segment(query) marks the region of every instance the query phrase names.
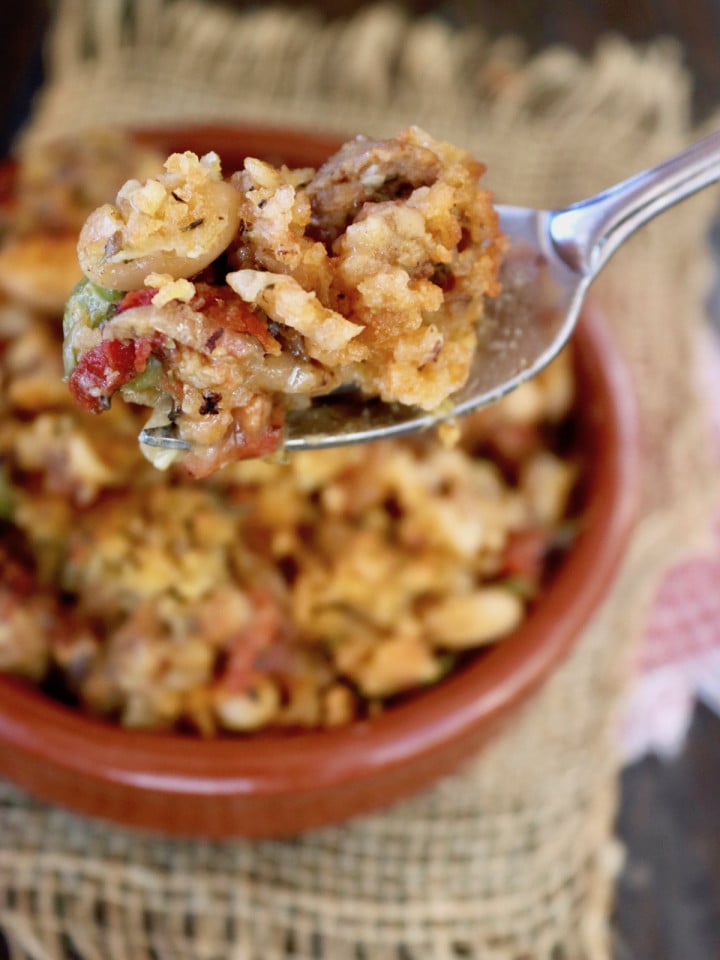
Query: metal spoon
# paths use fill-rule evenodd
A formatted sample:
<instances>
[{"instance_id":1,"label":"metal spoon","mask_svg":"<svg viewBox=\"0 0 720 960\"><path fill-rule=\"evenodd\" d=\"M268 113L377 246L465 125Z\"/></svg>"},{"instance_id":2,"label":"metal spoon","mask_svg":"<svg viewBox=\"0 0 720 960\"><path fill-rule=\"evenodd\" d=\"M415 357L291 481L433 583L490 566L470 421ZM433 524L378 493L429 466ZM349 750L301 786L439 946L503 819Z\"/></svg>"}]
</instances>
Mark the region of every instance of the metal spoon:
<instances>
[{"instance_id":1,"label":"metal spoon","mask_svg":"<svg viewBox=\"0 0 720 960\"><path fill-rule=\"evenodd\" d=\"M538 210L507 206L498 207L502 230L510 239L510 251L503 268L503 294L490 303L479 332L479 344L467 383L441 411L428 412L421 409L364 398L356 392L340 391L314 401L308 409L288 413L284 448L293 451L378 440L432 427L444 420L462 416L495 400L538 373L562 348L573 331L588 287L617 248L638 228L679 201L720 179L720 130L672 158L577 204L558 210ZM173 432L171 426L145 429L139 439L148 445L183 449L184 444Z\"/></svg>"}]
</instances>

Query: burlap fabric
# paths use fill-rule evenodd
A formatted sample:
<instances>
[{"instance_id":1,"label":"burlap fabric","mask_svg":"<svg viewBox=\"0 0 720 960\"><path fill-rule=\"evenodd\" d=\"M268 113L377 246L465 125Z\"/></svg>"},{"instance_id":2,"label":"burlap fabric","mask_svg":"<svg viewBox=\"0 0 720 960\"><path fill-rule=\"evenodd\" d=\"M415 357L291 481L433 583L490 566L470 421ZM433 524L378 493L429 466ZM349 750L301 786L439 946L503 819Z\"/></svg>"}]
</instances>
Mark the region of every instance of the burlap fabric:
<instances>
[{"instance_id":1,"label":"burlap fabric","mask_svg":"<svg viewBox=\"0 0 720 960\"><path fill-rule=\"evenodd\" d=\"M0 782L0 922L13 958L264 960L293 957L335 960L447 960L461 958L601 960L610 954L610 896L619 858L613 835L618 770L617 725L635 646L658 575L678 552L700 544L718 493L706 421L692 373L710 266L704 242L718 196L707 192L672 211L631 240L610 265L596 287L636 377L647 468L641 522L612 594L568 660L491 744L465 769L423 794L380 814L285 842L173 842L91 822L33 800ZM527 62L514 40L490 43L478 32L454 32L437 20L408 21L397 9L376 5L348 22L325 24L310 13L266 8L240 15L197 2L65 0L48 50L50 73L28 135L42 139L85 126L187 118L254 120L373 134L391 133L412 122L469 147L487 162L497 197L521 204L552 205L574 201L670 154L699 134L691 125L689 81L671 42L639 50L616 38L603 42L590 62L557 48Z\"/></svg>"}]
</instances>

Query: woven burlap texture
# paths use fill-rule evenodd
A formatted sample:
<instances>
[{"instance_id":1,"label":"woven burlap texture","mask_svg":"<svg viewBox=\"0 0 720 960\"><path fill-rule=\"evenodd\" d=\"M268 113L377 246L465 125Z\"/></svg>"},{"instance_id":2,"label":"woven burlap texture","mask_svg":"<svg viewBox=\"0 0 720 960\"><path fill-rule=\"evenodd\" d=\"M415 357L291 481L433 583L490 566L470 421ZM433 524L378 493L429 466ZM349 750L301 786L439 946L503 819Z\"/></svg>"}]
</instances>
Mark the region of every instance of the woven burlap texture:
<instances>
[{"instance_id":1,"label":"woven burlap texture","mask_svg":"<svg viewBox=\"0 0 720 960\"><path fill-rule=\"evenodd\" d=\"M382 813L284 842L169 841L95 823L35 801L0 782L0 921L12 956L43 960L79 955L88 960L138 960L143 957L203 960L387 960L514 959L601 960L610 956L610 902L619 855L612 835L618 770L617 728L636 643L657 578L679 551L700 545L717 492L706 417L693 385L695 341L710 280L705 240L716 198L706 193L673 210L632 239L608 266L596 289L632 369L637 386L646 466L641 521L612 593L566 662L470 765L425 793ZM64 0L48 48L49 77L26 135L39 140L110 122L133 124L181 119L258 121L374 135L392 133L411 122L468 147L489 165L488 180L500 201L556 206L579 199L675 152L699 134L691 127L689 80L672 43L637 49L618 39L607 39L588 61L558 48L527 60L515 39L490 42L478 31L454 31L435 18L410 21L393 6L371 6L348 21L325 22L305 10L265 8L241 14L195 2Z\"/></svg>"}]
</instances>

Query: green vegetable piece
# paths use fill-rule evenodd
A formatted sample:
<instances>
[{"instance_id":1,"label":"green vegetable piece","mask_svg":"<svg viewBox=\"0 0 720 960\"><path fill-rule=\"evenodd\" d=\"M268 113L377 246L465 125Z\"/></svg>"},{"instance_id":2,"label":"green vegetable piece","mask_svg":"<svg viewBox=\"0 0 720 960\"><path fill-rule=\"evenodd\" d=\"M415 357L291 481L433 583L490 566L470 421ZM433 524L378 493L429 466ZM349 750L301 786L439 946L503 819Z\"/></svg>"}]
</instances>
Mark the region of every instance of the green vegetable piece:
<instances>
[{"instance_id":1,"label":"green vegetable piece","mask_svg":"<svg viewBox=\"0 0 720 960\"><path fill-rule=\"evenodd\" d=\"M69 375L77 364L77 357L74 345L74 333L81 328L95 329L113 314L116 305L125 294L121 291L109 290L96 285L87 279L83 279L73 289L66 304L63 319L63 327L64 341L63 356L65 375Z\"/></svg>"},{"instance_id":2,"label":"green vegetable piece","mask_svg":"<svg viewBox=\"0 0 720 960\"><path fill-rule=\"evenodd\" d=\"M15 511L16 501L14 490L8 472L7 467L5 463L0 463L0 520L12 520Z\"/></svg>"},{"instance_id":3,"label":"green vegetable piece","mask_svg":"<svg viewBox=\"0 0 720 960\"><path fill-rule=\"evenodd\" d=\"M129 395L133 395L147 390L154 389L159 387L162 375L162 363L155 357L149 356L145 370L136 377L121 388L121 393Z\"/></svg>"}]
</instances>

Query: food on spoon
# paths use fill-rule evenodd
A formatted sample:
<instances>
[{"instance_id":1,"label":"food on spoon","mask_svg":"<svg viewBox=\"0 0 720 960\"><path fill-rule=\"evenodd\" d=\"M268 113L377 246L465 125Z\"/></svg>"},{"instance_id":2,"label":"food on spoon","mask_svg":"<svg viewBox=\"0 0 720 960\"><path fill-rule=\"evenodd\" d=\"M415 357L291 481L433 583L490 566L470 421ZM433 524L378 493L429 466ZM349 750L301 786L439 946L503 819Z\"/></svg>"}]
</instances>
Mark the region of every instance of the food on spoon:
<instances>
[{"instance_id":1,"label":"food on spoon","mask_svg":"<svg viewBox=\"0 0 720 960\"><path fill-rule=\"evenodd\" d=\"M155 179L126 182L113 203L92 212L81 232L77 253L85 276L70 298L65 313L65 361L70 390L79 404L92 412L104 411L118 390L130 402L154 408L148 430L170 431L189 452L144 447L145 455L161 468L180 457L191 476L206 476L231 461L269 454L281 447L285 413L350 382L368 396L433 410L446 403L467 378L486 297L498 294L497 272L505 245L489 193L478 184L484 168L463 149L435 140L416 127L388 140L352 139L318 169L292 170L247 157L243 169L224 179L217 155L173 154Z\"/></svg>"}]
</instances>

